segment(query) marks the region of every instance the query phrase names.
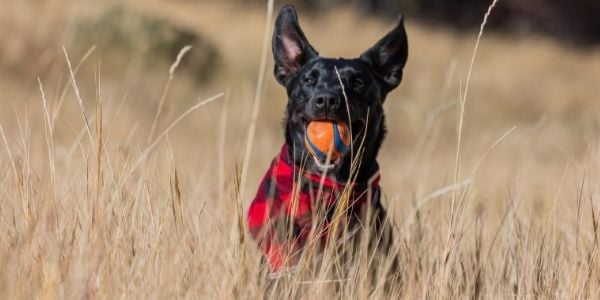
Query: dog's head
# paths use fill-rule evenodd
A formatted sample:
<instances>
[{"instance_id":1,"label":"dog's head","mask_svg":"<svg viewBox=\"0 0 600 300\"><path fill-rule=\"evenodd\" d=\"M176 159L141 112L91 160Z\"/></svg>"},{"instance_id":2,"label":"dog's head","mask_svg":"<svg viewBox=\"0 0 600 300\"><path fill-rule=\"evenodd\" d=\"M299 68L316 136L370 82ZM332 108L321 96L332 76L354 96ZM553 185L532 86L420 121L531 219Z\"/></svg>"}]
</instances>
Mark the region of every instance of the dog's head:
<instances>
[{"instance_id":1,"label":"dog's head","mask_svg":"<svg viewBox=\"0 0 600 300\"><path fill-rule=\"evenodd\" d=\"M300 27L295 10L292 6L284 6L277 16L273 38L273 51L275 62L275 76L278 82L286 88L288 96L287 110L284 123L287 143L293 151L293 157L299 166L302 162L306 169L318 172L324 169L324 162L314 159L303 160L308 156L303 142L307 124L313 120L335 120L349 124L352 132L352 153L358 153L358 148L362 145L364 152L362 156L363 161L372 163L361 164L361 168L368 172L374 161L385 134L383 103L388 93L399 85L408 54L407 38L402 16L396 26L372 47L357 58L351 59L341 58L337 59L321 57L317 51L309 43ZM350 155L346 154L328 166L330 174L335 172L343 178L347 178L351 166Z\"/></svg>"}]
</instances>

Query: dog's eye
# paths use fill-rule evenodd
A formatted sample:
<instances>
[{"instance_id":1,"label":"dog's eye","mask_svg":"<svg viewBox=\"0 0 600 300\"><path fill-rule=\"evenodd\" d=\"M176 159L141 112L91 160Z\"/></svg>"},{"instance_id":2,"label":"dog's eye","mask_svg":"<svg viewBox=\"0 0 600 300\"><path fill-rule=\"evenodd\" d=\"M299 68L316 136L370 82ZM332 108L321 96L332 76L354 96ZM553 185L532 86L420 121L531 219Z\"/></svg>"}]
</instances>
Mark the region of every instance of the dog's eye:
<instances>
[{"instance_id":1,"label":"dog's eye","mask_svg":"<svg viewBox=\"0 0 600 300\"><path fill-rule=\"evenodd\" d=\"M316 79L312 76L306 76L308 77L304 77L303 82L305 84L309 86L311 86L315 84L316 83Z\"/></svg>"},{"instance_id":2,"label":"dog's eye","mask_svg":"<svg viewBox=\"0 0 600 300\"><path fill-rule=\"evenodd\" d=\"M366 86L366 85L363 79L359 77L352 77L350 80L350 84L351 88L357 91L363 91Z\"/></svg>"}]
</instances>

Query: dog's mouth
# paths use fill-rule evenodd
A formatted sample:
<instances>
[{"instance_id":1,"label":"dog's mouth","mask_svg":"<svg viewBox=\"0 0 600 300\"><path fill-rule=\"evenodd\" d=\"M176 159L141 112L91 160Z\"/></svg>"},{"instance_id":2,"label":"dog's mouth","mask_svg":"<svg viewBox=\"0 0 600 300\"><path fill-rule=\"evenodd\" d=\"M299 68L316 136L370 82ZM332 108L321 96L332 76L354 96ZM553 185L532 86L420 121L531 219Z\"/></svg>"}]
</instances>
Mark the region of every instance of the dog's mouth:
<instances>
[{"instance_id":1,"label":"dog's mouth","mask_svg":"<svg viewBox=\"0 0 600 300\"><path fill-rule=\"evenodd\" d=\"M358 136L363 134L366 128L365 126L366 120L362 118L356 118L350 123L350 127L352 131L352 137L353 141L357 140ZM300 117L300 122L303 129L306 129L309 123L313 121L335 121L339 123L346 123L346 120L334 118L311 118L302 116L304 117Z\"/></svg>"},{"instance_id":2,"label":"dog's mouth","mask_svg":"<svg viewBox=\"0 0 600 300\"><path fill-rule=\"evenodd\" d=\"M360 145L366 131L366 120L361 118L356 118L349 123L349 127L351 134L350 143L347 150L342 153L335 159L332 159L328 154L325 158L315 155L311 155L316 166L322 171L330 170L340 166L345 156L353 151L352 149L357 145ZM329 118L319 119L312 119L305 117L301 117L300 120L304 135L307 135L308 124L313 121L332 121L340 123L347 123L346 120Z\"/></svg>"}]
</instances>

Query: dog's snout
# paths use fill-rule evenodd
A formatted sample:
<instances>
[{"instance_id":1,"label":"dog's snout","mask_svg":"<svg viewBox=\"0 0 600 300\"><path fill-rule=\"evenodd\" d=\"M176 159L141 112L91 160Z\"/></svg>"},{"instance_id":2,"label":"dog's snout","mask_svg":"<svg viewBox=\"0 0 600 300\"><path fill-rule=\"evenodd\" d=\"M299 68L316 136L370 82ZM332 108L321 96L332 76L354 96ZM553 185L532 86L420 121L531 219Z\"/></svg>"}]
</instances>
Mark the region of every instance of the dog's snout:
<instances>
[{"instance_id":1,"label":"dog's snout","mask_svg":"<svg viewBox=\"0 0 600 300\"><path fill-rule=\"evenodd\" d=\"M321 92L314 97L313 104L316 109L326 111L324 112L336 110L340 104L340 98L336 95L332 93L325 92Z\"/></svg>"}]
</instances>

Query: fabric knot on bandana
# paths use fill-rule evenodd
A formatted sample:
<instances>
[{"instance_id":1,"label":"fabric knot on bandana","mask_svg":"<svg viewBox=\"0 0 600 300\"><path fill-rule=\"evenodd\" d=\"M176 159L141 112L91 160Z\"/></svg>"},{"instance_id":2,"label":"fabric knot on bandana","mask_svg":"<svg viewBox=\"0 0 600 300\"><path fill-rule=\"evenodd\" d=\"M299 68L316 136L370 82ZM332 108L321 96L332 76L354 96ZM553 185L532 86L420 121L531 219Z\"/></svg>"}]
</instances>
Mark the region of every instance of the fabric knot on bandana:
<instances>
[{"instance_id":1,"label":"fabric knot on bandana","mask_svg":"<svg viewBox=\"0 0 600 300\"><path fill-rule=\"evenodd\" d=\"M279 154L272 162L270 167L261 182L257 193L248 210L247 221L251 236L255 239L266 258L271 272L275 272L294 267L298 262L302 249L313 242L317 242L321 251L333 234L331 229L338 207L343 199L347 199L345 212L336 230L335 238L340 236L345 225L350 230L359 229L361 212L366 211L369 202L372 206L379 204L379 169L376 164L370 178L367 182L351 182L347 189L347 183L341 183L322 175L299 170L293 163L288 146L284 144ZM348 194L343 196L344 192Z\"/></svg>"}]
</instances>

